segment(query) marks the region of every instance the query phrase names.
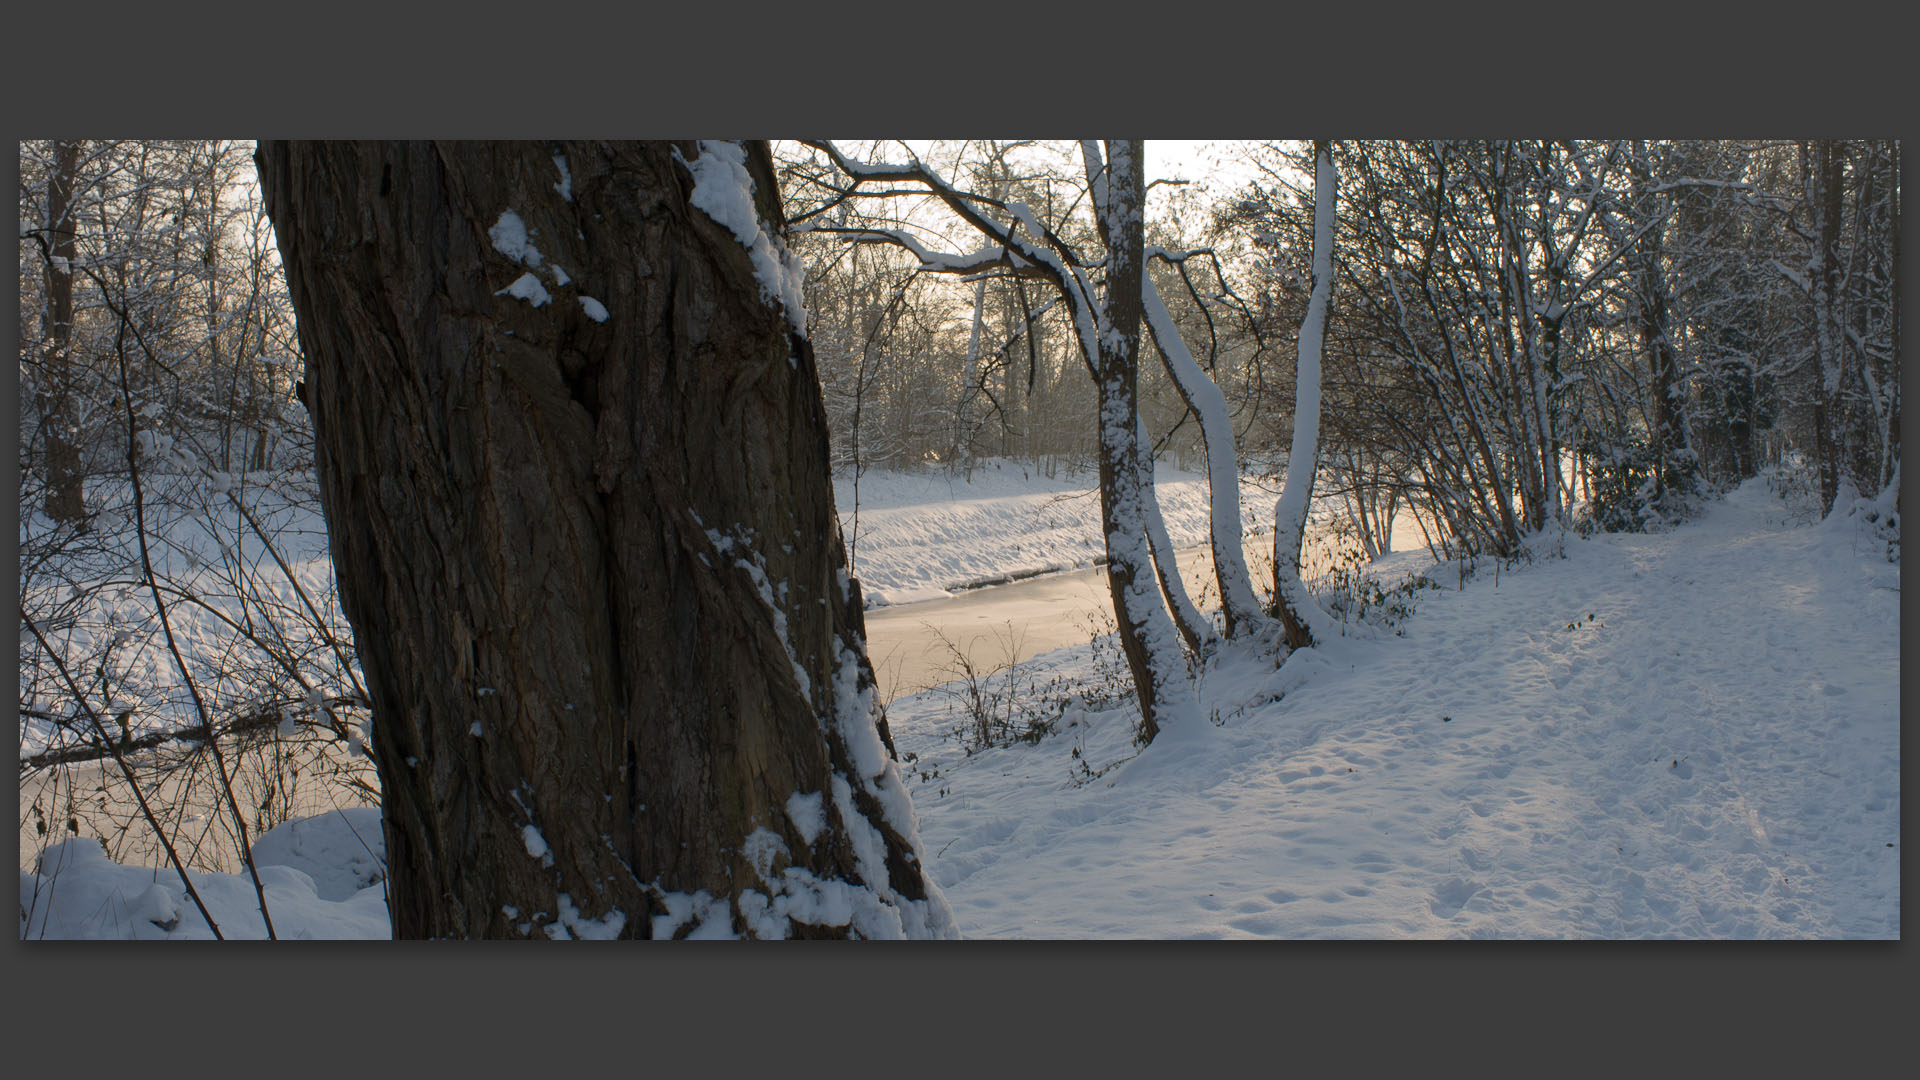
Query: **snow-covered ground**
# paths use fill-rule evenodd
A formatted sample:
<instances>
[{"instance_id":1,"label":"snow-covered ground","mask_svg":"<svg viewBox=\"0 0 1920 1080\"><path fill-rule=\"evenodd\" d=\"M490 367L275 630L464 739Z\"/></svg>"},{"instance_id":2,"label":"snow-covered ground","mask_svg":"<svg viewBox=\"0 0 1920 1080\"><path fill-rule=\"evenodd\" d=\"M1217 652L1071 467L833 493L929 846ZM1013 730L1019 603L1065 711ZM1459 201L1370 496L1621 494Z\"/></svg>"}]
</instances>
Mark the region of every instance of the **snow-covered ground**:
<instances>
[{"instance_id":1,"label":"snow-covered ground","mask_svg":"<svg viewBox=\"0 0 1920 1080\"><path fill-rule=\"evenodd\" d=\"M1230 658L1204 678L1213 721L1165 732L1145 753L1126 761L1132 710L1068 714L1059 733L1035 745L969 752L956 736L953 699L937 692L893 704L888 716L914 776L922 840L965 934L1031 937L1899 937L1898 571L1849 518L1796 528L1762 481L1752 481L1673 533L1567 538L1565 555L1419 592L1403 635L1354 635L1293 655L1277 673L1255 658ZM1089 670L1082 651L1043 659L1071 675Z\"/></svg>"},{"instance_id":2,"label":"snow-covered ground","mask_svg":"<svg viewBox=\"0 0 1920 1080\"><path fill-rule=\"evenodd\" d=\"M283 939L361 939L390 937L384 886L384 849L378 808L355 808L283 823L259 837L252 848L276 937ZM75 837L47 849L41 856L40 874L21 873L21 937L28 940L71 938L146 940L210 939L215 935L172 869L119 865L108 859L99 840ZM187 871L196 891L226 939L262 939L268 936L251 878L245 875Z\"/></svg>"},{"instance_id":3,"label":"snow-covered ground","mask_svg":"<svg viewBox=\"0 0 1920 1080\"><path fill-rule=\"evenodd\" d=\"M1461 579L1452 569L1406 599L1416 609L1391 632L1366 622L1273 670L1271 660L1228 653L1202 675L1202 702L1211 715L1169 728L1143 753L1129 743L1135 716L1123 693L1092 703L1068 700L1073 686L1113 690L1111 642L1056 650L998 677L1057 719L1038 742L979 748L952 688L896 699L887 710L913 792L930 867L967 935L1026 937L1899 937L1898 570L1851 518L1804 525L1757 480L1670 533L1565 538L1565 554ZM912 511L942 479L869 477L862 483L859 550L868 589L898 604L971 580L1054 564L1074 566L1072 527L1032 516L1065 511L1064 487L1004 473L972 489L971 508ZM51 849L41 875L21 873L21 909L38 912L27 937L207 936L172 871L112 865L90 839ZM279 937L385 936L364 822L338 816L283 825L259 859ZM241 876L194 875L229 936L259 935L250 882ZM1432 564L1423 552L1393 556L1376 567L1388 584ZM1180 515L1176 481L1161 487L1171 527ZM1271 511L1270 499L1249 499L1251 517Z\"/></svg>"}]
</instances>

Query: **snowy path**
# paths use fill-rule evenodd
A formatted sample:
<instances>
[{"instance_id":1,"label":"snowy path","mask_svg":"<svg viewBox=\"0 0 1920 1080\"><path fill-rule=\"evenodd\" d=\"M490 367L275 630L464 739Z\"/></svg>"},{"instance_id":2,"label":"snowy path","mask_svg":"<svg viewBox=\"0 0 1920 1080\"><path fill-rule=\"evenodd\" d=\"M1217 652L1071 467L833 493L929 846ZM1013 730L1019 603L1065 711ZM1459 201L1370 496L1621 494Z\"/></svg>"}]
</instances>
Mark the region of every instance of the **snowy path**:
<instances>
[{"instance_id":1,"label":"snowy path","mask_svg":"<svg viewBox=\"0 0 1920 1080\"><path fill-rule=\"evenodd\" d=\"M989 936L1259 936L1898 937L1898 575L1843 523L1783 529L1781 505L1751 484L1675 534L1568 539L1569 557L1471 581L1463 591L1424 592L1404 638L1344 639L1297 657L1275 676L1249 664L1212 672L1207 687L1226 724L1168 733L1146 753L1088 786L1071 787L1073 733L1041 744L964 756L938 737L932 702L917 729L909 702L896 705L895 731L914 730L916 799L935 872L968 933ZM1114 712L1086 720L1088 761L1125 754ZM1292 690L1280 702L1234 714L1230 702L1258 700L1263 687Z\"/></svg>"}]
</instances>

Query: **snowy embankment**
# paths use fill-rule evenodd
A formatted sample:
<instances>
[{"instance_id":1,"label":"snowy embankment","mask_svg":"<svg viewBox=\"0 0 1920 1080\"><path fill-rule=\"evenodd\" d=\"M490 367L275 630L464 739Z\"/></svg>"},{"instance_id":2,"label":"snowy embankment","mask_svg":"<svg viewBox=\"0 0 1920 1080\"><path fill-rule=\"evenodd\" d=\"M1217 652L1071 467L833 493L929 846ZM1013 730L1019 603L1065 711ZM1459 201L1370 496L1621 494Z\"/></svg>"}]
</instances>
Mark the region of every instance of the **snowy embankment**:
<instances>
[{"instance_id":1,"label":"snowy embankment","mask_svg":"<svg viewBox=\"0 0 1920 1080\"><path fill-rule=\"evenodd\" d=\"M921 473L871 472L860 478L857 494L852 476L836 476L834 487L844 532L854 552L854 567L869 607L926 601L984 585L1091 566L1105 558L1096 475L1063 473L1053 480L1015 463L996 461L980 465L968 479L938 471ZM1156 473L1156 493L1173 543L1182 549L1206 543L1209 508L1206 476L1163 468ZM1274 496L1248 482L1242 489L1243 526L1249 534L1270 530Z\"/></svg>"},{"instance_id":2,"label":"snowy embankment","mask_svg":"<svg viewBox=\"0 0 1920 1080\"><path fill-rule=\"evenodd\" d=\"M345 619L338 614L326 530L313 493L291 498L267 473L155 473L146 476L144 514L154 579L169 599L168 622L209 709L216 714L245 711L266 704L255 697L260 679L240 677L236 668L286 667L249 646L236 626L274 642L286 662L302 670L306 684L290 687L290 700L305 698L310 688L329 698L349 689L327 636L345 633ZM73 670L99 675L114 692L91 703L109 716L128 710L134 737L199 725L198 709L183 684L142 572L128 487L102 483L89 489L89 504L109 507L94 524L94 545L63 555L57 572L39 566L22 599L25 609L47 615L35 627ZM39 683L22 682L21 756L59 749L68 737L72 705L69 689L43 668ZM57 528L36 509L20 524L21 550L43 549ZM324 628L310 615L317 606L331 620ZM34 647L36 641L23 626L23 642ZM57 711L68 723L50 722Z\"/></svg>"},{"instance_id":3,"label":"snowy embankment","mask_svg":"<svg viewBox=\"0 0 1920 1080\"><path fill-rule=\"evenodd\" d=\"M1549 557L1416 591L1400 637L1363 624L1273 669L1270 659L1227 653L1201 677L1202 722L1169 727L1142 753L1129 743L1136 716L1123 690L1099 708L1066 700L1049 735L992 749L969 744L959 696L937 690L891 702L887 712L913 795L929 865L966 935L997 937L1505 937L1898 938L1899 913L1898 569L1854 518L1803 525L1756 479L1671 533L1565 538L1565 559ZM42 875L21 874L25 936L149 937L206 935L171 871L113 866L88 839L51 849ZM343 860L357 849L338 833L344 817L303 843L305 866L267 850L262 873L280 937L385 936L376 883ZM1018 678L1034 701L1089 686L1113 690L1111 642L1036 657ZM230 936L260 934L245 877L194 875ZM1406 553L1377 567L1387 584L1431 561ZM1047 505L1053 494L1028 488L996 496ZM935 535L902 514L895 527L907 538ZM876 510L914 505L907 491Z\"/></svg>"}]
</instances>

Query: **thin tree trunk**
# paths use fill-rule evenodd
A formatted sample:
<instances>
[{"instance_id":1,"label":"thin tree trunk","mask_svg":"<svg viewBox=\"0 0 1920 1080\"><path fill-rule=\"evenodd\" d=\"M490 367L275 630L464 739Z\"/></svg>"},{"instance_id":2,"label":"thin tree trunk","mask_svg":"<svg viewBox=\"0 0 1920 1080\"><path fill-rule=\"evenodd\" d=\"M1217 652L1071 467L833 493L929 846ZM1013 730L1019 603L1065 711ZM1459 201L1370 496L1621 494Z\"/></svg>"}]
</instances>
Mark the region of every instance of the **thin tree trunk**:
<instances>
[{"instance_id":1,"label":"thin tree trunk","mask_svg":"<svg viewBox=\"0 0 1920 1080\"><path fill-rule=\"evenodd\" d=\"M1141 473L1136 375L1142 310L1143 238L1143 143L1132 140L1108 143L1106 183L1099 183L1089 150L1089 171L1108 252L1106 298L1097 334L1097 371L1103 532L1106 539L1108 579L1121 641L1143 711L1138 741L1151 742L1163 721L1184 710L1192 698L1186 688L1185 665L1176 629L1154 585L1151 553L1147 542L1143 487L1151 485L1151 476Z\"/></svg>"},{"instance_id":2,"label":"thin tree trunk","mask_svg":"<svg viewBox=\"0 0 1920 1080\"><path fill-rule=\"evenodd\" d=\"M1197 657L1216 643L1212 627L1190 598L1178 568L1177 553L1166 527L1153 484L1145 481L1141 487L1147 534L1156 577L1174 622L1190 652ZM1143 474L1150 474L1153 468L1152 442L1143 421L1136 425L1140 449L1140 463Z\"/></svg>"},{"instance_id":3,"label":"thin tree trunk","mask_svg":"<svg viewBox=\"0 0 1920 1080\"><path fill-rule=\"evenodd\" d=\"M1841 372L1841 347L1839 339L1839 291L1842 269L1838 255L1844 161L1837 142L1830 140L1814 141L1805 166L1812 171L1808 178L1814 213L1815 250L1810 275L1815 350L1818 361L1818 379L1814 402L1814 422L1823 515L1832 511L1837 498L1844 425L1837 406Z\"/></svg>"},{"instance_id":4,"label":"thin tree trunk","mask_svg":"<svg viewBox=\"0 0 1920 1080\"><path fill-rule=\"evenodd\" d=\"M1638 293L1637 322L1651 377L1653 439L1659 490L1663 494L1685 483L1685 476L1693 470L1687 444L1687 429L1670 330L1668 289L1664 269L1664 225L1657 220L1634 222L1643 229L1633 249ZM1634 173L1642 185L1649 185L1654 181L1644 139L1633 143ZM1649 194L1644 215L1657 215L1661 212Z\"/></svg>"},{"instance_id":5,"label":"thin tree trunk","mask_svg":"<svg viewBox=\"0 0 1920 1080\"><path fill-rule=\"evenodd\" d=\"M52 256L44 274L48 301L49 343L45 356L45 387L42 392L40 426L45 445L46 476L48 487L45 511L55 522L85 527L87 517L83 491L84 472L77 435L72 398L74 371L71 347L74 314L72 265L77 255L76 231L72 207L81 143L62 139L54 144L54 168L48 190L48 230L52 237Z\"/></svg>"},{"instance_id":6,"label":"thin tree trunk","mask_svg":"<svg viewBox=\"0 0 1920 1080\"><path fill-rule=\"evenodd\" d=\"M1209 537L1228 637L1257 632L1271 625L1261 612L1253 591L1244 553L1239 494L1239 472L1232 427L1223 393L1192 358L1150 275L1143 274L1143 311L1165 366L1186 405L1199 421L1208 462L1210 501Z\"/></svg>"},{"instance_id":7,"label":"thin tree trunk","mask_svg":"<svg viewBox=\"0 0 1920 1080\"><path fill-rule=\"evenodd\" d=\"M1325 633L1324 618L1299 577L1301 547L1313 490L1320 408L1320 372L1332 282L1332 233L1337 178L1327 140L1316 140L1315 221L1312 292L1298 338L1294 427L1285 485L1276 506L1274 565L1276 607L1289 649L1306 648Z\"/></svg>"}]
</instances>

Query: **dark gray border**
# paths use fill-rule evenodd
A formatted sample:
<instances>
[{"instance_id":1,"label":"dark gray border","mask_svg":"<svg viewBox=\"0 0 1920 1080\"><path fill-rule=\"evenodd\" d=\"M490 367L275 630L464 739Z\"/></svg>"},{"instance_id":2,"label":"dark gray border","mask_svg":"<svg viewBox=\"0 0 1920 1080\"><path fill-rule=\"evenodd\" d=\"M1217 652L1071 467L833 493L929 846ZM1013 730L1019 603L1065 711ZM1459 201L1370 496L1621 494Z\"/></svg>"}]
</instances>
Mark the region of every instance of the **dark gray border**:
<instances>
[{"instance_id":1,"label":"dark gray border","mask_svg":"<svg viewBox=\"0 0 1920 1080\"><path fill-rule=\"evenodd\" d=\"M990 128L1069 136L1091 127L1196 137L1481 134L1514 128L1603 136L1628 126L1652 134L1903 134L1913 121L1899 24L1864 5L1827 4L1806 13L1746 7L1691 17L1670 3L1487 10L1352 5L1337 25L1292 6L1250 19L1243 5L1081 6L1057 12L867 4L852 13L816 7L588 8L534 5L421 9L339 3L321 6L224 5L225 10L36 8L9 17L12 138L65 134L461 135L512 136L841 133L974 134ZM154 947L14 943L5 968L10 1058L22 1067L245 1066L329 1073L415 1062L491 1075L591 1062L643 1073L696 1061L717 1072L770 1063L883 1073L988 1067L1087 1073L1333 1065L1340 1073L1481 1072L1498 1060L1534 1073L1676 1071L1693 1062L1852 1074L1903 1028L1915 972L1906 945L1374 944L974 943L955 946L614 949L564 953L505 945L357 944ZM931 53L965 40L970 63Z\"/></svg>"}]
</instances>

